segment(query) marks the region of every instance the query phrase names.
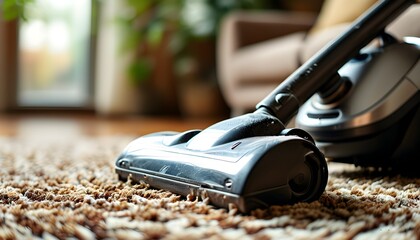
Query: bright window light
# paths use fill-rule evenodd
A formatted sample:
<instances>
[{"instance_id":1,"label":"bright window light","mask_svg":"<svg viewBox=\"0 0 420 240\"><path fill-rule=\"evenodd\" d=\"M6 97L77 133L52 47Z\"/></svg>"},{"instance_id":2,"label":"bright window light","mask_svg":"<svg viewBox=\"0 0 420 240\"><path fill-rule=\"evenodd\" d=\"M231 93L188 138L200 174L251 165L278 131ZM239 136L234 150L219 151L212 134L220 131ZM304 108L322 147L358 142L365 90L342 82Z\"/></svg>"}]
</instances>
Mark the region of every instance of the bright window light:
<instances>
[{"instance_id":1,"label":"bright window light","mask_svg":"<svg viewBox=\"0 0 420 240\"><path fill-rule=\"evenodd\" d=\"M19 36L19 63L17 91L18 105L22 107L82 107L87 105L90 100L89 92L90 72L90 50L91 0L35 0L34 4L29 5L27 11L27 21L20 21Z\"/></svg>"}]
</instances>

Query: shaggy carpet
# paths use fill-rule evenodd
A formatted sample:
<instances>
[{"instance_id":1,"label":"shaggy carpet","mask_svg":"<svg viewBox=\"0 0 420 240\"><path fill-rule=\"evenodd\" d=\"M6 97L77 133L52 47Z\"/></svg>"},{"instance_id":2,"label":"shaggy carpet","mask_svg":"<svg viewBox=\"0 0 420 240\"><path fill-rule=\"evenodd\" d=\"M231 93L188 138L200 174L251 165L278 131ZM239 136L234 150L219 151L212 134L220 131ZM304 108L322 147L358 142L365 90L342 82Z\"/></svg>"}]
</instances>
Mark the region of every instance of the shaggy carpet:
<instances>
[{"instance_id":1,"label":"shaggy carpet","mask_svg":"<svg viewBox=\"0 0 420 240\"><path fill-rule=\"evenodd\" d=\"M398 175L385 176L378 172L330 163L329 183L326 190L319 200L311 203L299 203L294 205L278 206L256 210L248 214L241 214L235 208L227 209L216 208L204 201L186 198L161 190L150 189L145 185L118 181L113 166L115 158L132 138L125 136L119 137L78 138L59 141L40 141L12 138L0 138L0 239L370 239L420 239L420 178L404 178Z\"/></svg>"}]
</instances>

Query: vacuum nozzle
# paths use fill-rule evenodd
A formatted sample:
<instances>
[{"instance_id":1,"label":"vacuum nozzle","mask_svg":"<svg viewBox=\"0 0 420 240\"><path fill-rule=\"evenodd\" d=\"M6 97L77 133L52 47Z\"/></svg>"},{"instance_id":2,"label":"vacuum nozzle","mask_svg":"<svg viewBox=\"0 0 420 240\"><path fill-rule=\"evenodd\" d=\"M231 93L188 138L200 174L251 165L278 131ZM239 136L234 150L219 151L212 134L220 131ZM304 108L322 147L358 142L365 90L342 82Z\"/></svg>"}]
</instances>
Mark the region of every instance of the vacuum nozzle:
<instances>
[{"instance_id":1,"label":"vacuum nozzle","mask_svg":"<svg viewBox=\"0 0 420 240\"><path fill-rule=\"evenodd\" d=\"M285 129L281 123L273 117L264 113L253 113L226 120L216 124L202 131L194 130L181 133L169 132L164 132L143 136L132 142L119 157L116 162L116 170L121 180L126 180L130 175L132 180L147 183L152 187L165 189L185 196L190 195L208 199L210 203L222 207L227 207L231 204L235 204L241 212L247 212L253 209L266 207L275 204L287 204L304 201L312 201L318 199L325 189L328 176L327 164L323 155L314 144L311 138L303 130Z\"/></svg>"}]
</instances>

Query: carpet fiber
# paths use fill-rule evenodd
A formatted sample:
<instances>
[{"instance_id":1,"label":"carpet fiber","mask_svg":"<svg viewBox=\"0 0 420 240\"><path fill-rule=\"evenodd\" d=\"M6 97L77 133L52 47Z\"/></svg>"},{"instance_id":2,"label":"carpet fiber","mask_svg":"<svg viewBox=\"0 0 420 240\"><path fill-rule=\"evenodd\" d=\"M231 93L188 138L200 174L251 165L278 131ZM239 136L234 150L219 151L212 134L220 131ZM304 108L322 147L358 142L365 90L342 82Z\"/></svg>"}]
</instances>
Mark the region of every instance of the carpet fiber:
<instances>
[{"instance_id":1,"label":"carpet fiber","mask_svg":"<svg viewBox=\"0 0 420 240\"><path fill-rule=\"evenodd\" d=\"M420 179L395 176L382 176L377 172L364 170L345 165L330 164L330 175L327 189L318 201L285 206L273 206L268 209L256 210L247 215L238 213L234 207L230 209L218 209L205 202L181 197L165 191L150 189L146 185L119 182L113 168L114 159L131 138L126 136L118 137L84 138L44 142L12 138L0 138L0 239L158 239L340 239L420 239Z\"/></svg>"}]
</instances>

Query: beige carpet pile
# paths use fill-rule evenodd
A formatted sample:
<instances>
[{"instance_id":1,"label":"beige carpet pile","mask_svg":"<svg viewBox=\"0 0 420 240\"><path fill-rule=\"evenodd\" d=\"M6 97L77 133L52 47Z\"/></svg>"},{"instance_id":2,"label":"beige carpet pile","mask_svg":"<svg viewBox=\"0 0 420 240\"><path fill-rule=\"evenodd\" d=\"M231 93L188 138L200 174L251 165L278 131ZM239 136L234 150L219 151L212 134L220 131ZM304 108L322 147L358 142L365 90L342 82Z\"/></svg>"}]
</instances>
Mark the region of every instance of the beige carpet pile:
<instances>
[{"instance_id":1,"label":"beige carpet pile","mask_svg":"<svg viewBox=\"0 0 420 240\"><path fill-rule=\"evenodd\" d=\"M268 209L256 210L247 215L238 213L235 208L227 209L219 209L203 201L181 197L162 190L151 189L144 185L118 181L113 166L115 158L132 137L118 137L84 138L45 142L12 138L0 138L0 239L212 239L411 239L420 239L420 178L405 178L397 176L384 176L379 173L348 166L344 169L334 164L330 164L330 177L326 191L318 201L285 206L273 206Z\"/></svg>"}]
</instances>

